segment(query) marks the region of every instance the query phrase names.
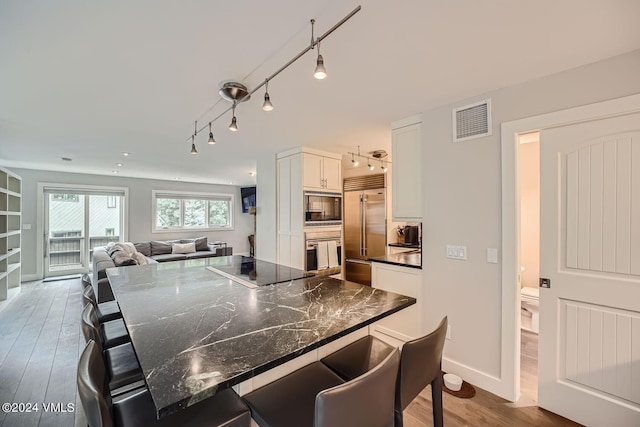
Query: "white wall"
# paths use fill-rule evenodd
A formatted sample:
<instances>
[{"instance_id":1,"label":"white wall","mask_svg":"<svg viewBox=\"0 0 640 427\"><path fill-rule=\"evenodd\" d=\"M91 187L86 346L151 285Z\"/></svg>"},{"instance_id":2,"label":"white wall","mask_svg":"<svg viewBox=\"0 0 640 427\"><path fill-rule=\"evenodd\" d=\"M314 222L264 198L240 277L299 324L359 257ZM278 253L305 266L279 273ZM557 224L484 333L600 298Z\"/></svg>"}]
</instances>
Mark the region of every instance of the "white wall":
<instances>
[{"instance_id":1,"label":"white wall","mask_svg":"<svg viewBox=\"0 0 640 427\"><path fill-rule=\"evenodd\" d=\"M129 187L129 210L128 214L129 228L128 240L134 242L149 240L165 240L206 236L210 241L217 240L225 241L232 247L234 253L249 252L248 236L253 233L253 216L242 213L240 187L228 185L199 184L175 181L166 181L110 176L79 174L23 169L11 169L22 177L22 222L33 225L31 230L22 230L22 277L31 278L36 274L36 262L42 262L42 248L36 248L37 232L37 183L41 182ZM152 233L152 190L189 191L234 194L234 229L230 230L205 232L201 231L192 231L163 233Z\"/></svg>"},{"instance_id":2,"label":"white wall","mask_svg":"<svg viewBox=\"0 0 640 427\"><path fill-rule=\"evenodd\" d=\"M518 151L518 177L520 200L520 232L521 282L521 286L537 287L539 282L540 250L540 182L539 175L540 160L539 141L519 144Z\"/></svg>"},{"instance_id":3,"label":"white wall","mask_svg":"<svg viewBox=\"0 0 640 427\"><path fill-rule=\"evenodd\" d=\"M501 166L500 123L633 94L640 93L640 50L620 56L430 110L424 109L422 134L423 186L423 278L426 330L433 329L444 314L448 315L452 339L445 342L444 368L461 374L479 386L498 393L495 381L500 379L501 325L501 265L486 263L486 248L501 248ZM451 109L487 98L492 98L493 136L452 144ZM468 261L450 260L445 257L446 244L467 245Z\"/></svg>"}]
</instances>

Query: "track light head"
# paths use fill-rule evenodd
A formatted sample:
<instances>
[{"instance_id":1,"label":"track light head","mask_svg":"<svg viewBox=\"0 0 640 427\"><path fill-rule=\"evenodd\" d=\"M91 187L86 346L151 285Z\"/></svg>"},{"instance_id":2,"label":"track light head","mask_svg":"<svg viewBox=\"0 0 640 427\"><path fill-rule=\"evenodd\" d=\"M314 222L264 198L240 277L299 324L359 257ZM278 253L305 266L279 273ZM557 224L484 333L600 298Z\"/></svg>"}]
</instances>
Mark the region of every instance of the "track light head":
<instances>
[{"instance_id":1,"label":"track light head","mask_svg":"<svg viewBox=\"0 0 640 427\"><path fill-rule=\"evenodd\" d=\"M208 143L209 145L213 145L217 143L216 142L213 135L212 130L212 126L210 121L209 124L209 136Z\"/></svg>"},{"instance_id":2,"label":"track light head","mask_svg":"<svg viewBox=\"0 0 640 427\"><path fill-rule=\"evenodd\" d=\"M359 161L355 160L354 154L352 152L352 159L351 161L353 166L356 167L359 165Z\"/></svg>"},{"instance_id":3,"label":"track light head","mask_svg":"<svg viewBox=\"0 0 640 427\"><path fill-rule=\"evenodd\" d=\"M274 109L273 105L270 100L270 96L269 96L268 92L266 92L264 97L264 101L262 109L265 111L270 111Z\"/></svg>"},{"instance_id":4,"label":"track light head","mask_svg":"<svg viewBox=\"0 0 640 427\"><path fill-rule=\"evenodd\" d=\"M238 130L237 123L235 115L232 117L232 121L230 125L229 126L229 130L235 132Z\"/></svg>"},{"instance_id":5,"label":"track light head","mask_svg":"<svg viewBox=\"0 0 640 427\"><path fill-rule=\"evenodd\" d=\"M194 139L194 137L196 136L192 135L192 145L190 153L191 154L193 155L198 154L195 144Z\"/></svg>"},{"instance_id":6,"label":"track light head","mask_svg":"<svg viewBox=\"0 0 640 427\"><path fill-rule=\"evenodd\" d=\"M324 64L323 58L321 54L318 54L317 60L317 64L315 69L314 76L317 79L323 79L327 77L327 73Z\"/></svg>"},{"instance_id":7,"label":"track light head","mask_svg":"<svg viewBox=\"0 0 640 427\"><path fill-rule=\"evenodd\" d=\"M374 167L369 161L368 166L369 170L372 171L374 170Z\"/></svg>"}]
</instances>

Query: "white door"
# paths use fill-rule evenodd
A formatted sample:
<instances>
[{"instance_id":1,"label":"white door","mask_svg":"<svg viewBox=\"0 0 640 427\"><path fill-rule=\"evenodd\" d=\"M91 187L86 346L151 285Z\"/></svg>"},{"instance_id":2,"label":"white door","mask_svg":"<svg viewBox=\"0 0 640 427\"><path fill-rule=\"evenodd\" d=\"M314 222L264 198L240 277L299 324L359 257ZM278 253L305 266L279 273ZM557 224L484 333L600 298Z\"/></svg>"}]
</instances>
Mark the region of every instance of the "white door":
<instances>
[{"instance_id":1,"label":"white door","mask_svg":"<svg viewBox=\"0 0 640 427\"><path fill-rule=\"evenodd\" d=\"M640 113L543 130L541 134L541 251L540 277L550 279L550 288L541 288L540 297L539 391L539 406L586 425L601 426L640 426Z\"/></svg>"}]
</instances>

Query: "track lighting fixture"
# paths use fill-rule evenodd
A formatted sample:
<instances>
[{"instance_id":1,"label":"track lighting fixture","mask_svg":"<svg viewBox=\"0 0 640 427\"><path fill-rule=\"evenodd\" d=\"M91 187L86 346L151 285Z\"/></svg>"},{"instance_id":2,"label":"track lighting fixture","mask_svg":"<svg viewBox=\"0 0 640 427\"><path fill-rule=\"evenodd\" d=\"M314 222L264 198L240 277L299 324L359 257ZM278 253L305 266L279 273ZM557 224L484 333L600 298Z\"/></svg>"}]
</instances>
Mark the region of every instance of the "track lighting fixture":
<instances>
[{"instance_id":1,"label":"track lighting fixture","mask_svg":"<svg viewBox=\"0 0 640 427\"><path fill-rule=\"evenodd\" d=\"M368 168L371 172L375 170L374 164L375 160L380 160L380 167L382 171L386 173L388 169L387 165L392 162L381 160L389 155L387 153L385 150L377 150L370 152L372 157L367 156L360 153L360 146L358 146L357 152L348 152L352 157L351 162L354 167L359 165L357 158L366 159Z\"/></svg>"},{"instance_id":2,"label":"track lighting fixture","mask_svg":"<svg viewBox=\"0 0 640 427\"><path fill-rule=\"evenodd\" d=\"M216 142L213 135L212 130L212 124L213 123L209 122L209 135L208 144L212 145L216 144Z\"/></svg>"},{"instance_id":3,"label":"track lighting fixture","mask_svg":"<svg viewBox=\"0 0 640 427\"><path fill-rule=\"evenodd\" d=\"M274 109L273 105L270 100L270 97L268 91L268 80L269 79L265 80L265 92L264 101L262 109L265 111L270 111Z\"/></svg>"},{"instance_id":4,"label":"track lighting fixture","mask_svg":"<svg viewBox=\"0 0 640 427\"><path fill-rule=\"evenodd\" d=\"M325 68L324 65L324 61L322 56L320 53L320 43L319 39L317 43L318 50L318 54L316 64L317 64L315 69L314 76L317 79L323 79L327 77L327 73Z\"/></svg>"},{"instance_id":5,"label":"track lighting fixture","mask_svg":"<svg viewBox=\"0 0 640 427\"><path fill-rule=\"evenodd\" d=\"M192 135L192 144L190 154L194 155L197 154L199 153L197 152L194 140L195 139L195 135Z\"/></svg>"},{"instance_id":6,"label":"track lighting fixture","mask_svg":"<svg viewBox=\"0 0 640 427\"><path fill-rule=\"evenodd\" d=\"M235 132L238 130L237 123L236 119L235 112L236 103L234 101L233 108L233 115L231 123L229 126L229 130Z\"/></svg>"},{"instance_id":7,"label":"track lighting fixture","mask_svg":"<svg viewBox=\"0 0 640 427\"><path fill-rule=\"evenodd\" d=\"M268 82L303 56L310 50L318 48L314 77L318 79L324 79L327 75L323 57L320 53L320 43L333 32L361 10L361 6L358 6L323 34L315 39L314 32L315 19L311 19L311 40L309 45L276 71L265 79L261 84L250 90L243 84L235 81L227 81L222 84L219 93L222 98L233 103L232 107L228 107L209 122L209 138L208 143L212 145L216 143L211 129L212 123L224 116L230 110L232 110L232 119L228 129L234 132L238 130L235 109L238 103L250 100L251 95L265 85L265 91L264 100L262 108L266 111L271 111L274 107L271 102L268 90ZM192 153L196 154L194 138L200 130L204 130L205 126L198 130L196 125L196 131L192 136ZM354 165L359 164L356 160L352 158Z\"/></svg>"}]
</instances>

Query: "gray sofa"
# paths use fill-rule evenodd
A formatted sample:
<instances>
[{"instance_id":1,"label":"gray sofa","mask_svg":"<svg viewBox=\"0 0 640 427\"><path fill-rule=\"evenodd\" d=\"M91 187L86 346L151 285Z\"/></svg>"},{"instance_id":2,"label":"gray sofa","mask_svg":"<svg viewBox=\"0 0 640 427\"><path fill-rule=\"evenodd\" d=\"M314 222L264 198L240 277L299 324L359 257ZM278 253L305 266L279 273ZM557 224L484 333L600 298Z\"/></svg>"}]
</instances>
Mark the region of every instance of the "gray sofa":
<instances>
[{"instance_id":1,"label":"gray sofa","mask_svg":"<svg viewBox=\"0 0 640 427\"><path fill-rule=\"evenodd\" d=\"M147 263L153 263L212 257L232 255L232 249L221 242L216 242L209 244L206 237L165 241L147 241L134 244L136 251L142 254L146 259ZM137 261L123 250L111 244L105 247L97 247L93 249L93 276L92 280L98 303L115 300L106 274L106 269L121 266L139 265ZM187 253L173 253L173 244L182 244L195 242L195 252Z\"/></svg>"}]
</instances>

